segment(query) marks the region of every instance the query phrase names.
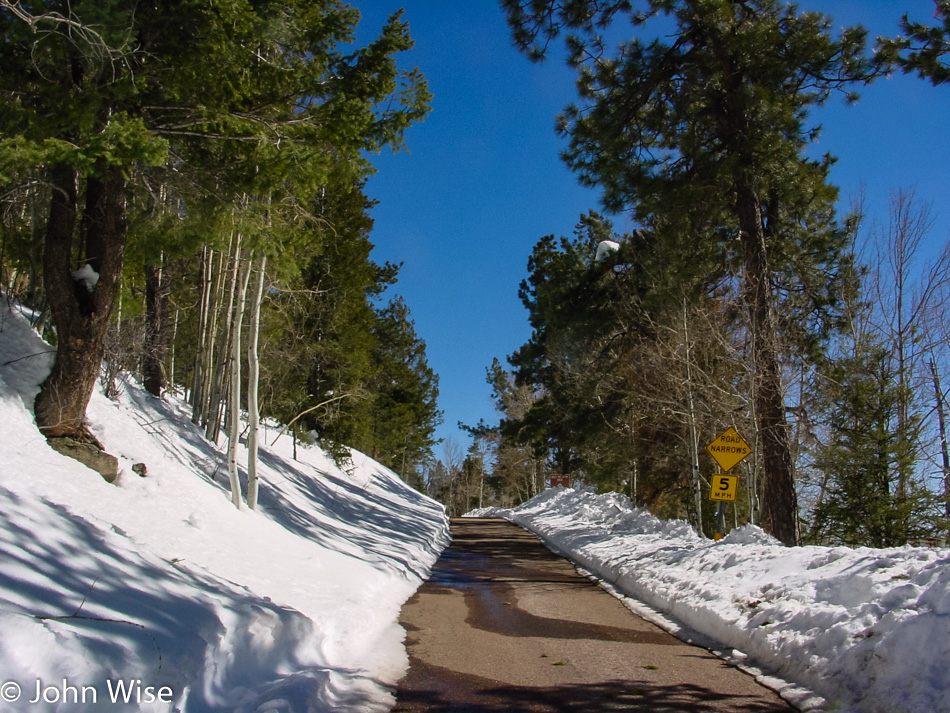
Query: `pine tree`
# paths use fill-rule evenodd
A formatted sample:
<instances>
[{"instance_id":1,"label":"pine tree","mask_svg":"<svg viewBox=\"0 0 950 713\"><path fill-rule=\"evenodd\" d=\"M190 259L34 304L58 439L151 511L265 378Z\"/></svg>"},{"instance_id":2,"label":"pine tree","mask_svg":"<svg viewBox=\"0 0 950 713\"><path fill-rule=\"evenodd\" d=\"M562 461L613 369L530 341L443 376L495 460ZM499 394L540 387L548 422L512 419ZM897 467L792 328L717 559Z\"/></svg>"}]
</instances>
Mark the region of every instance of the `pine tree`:
<instances>
[{"instance_id":1,"label":"pine tree","mask_svg":"<svg viewBox=\"0 0 950 713\"><path fill-rule=\"evenodd\" d=\"M292 0L279 2L105 3L91 1L14 3L4 0L0 7L0 96L7 107L0 124L0 180L7 181L31 171L43 172L51 188L44 251L44 282L59 342L56 363L36 402L37 423L47 436L85 435L81 421L102 360L106 330L117 295L129 231L127 208L135 171L145 166L163 167L191 178L190 210L195 214L201 200L225 201L227 212L242 198L259 205L279 204L288 196L305 206L334 172L346 172L350 184L369 169L362 152L400 146L405 129L427 112L429 95L418 71L399 72L393 56L412 46L407 25L396 14L369 46L345 55L339 48L352 41L359 12L341 3ZM73 278L84 264L89 265L84 283Z\"/></svg>"},{"instance_id":2,"label":"pine tree","mask_svg":"<svg viewBox=\"0 0 950 713\"><path fill-rule=\"evenodd\" d=\"M920 525L933 497L909 478L918 453L913 443L902 437L898 425L900 405L905 398L890 351L874 343L859 343L853 353L833 362L823 373L822 390L826 406L827 440L816 453L815 466L829 479L823 498L815 509L811 538L819 542L880 547L902 546L912 537L930 533Z\"/></svg>"},{"instance_id":3,"label":"pine tree","mask_svg":"<svg viewBox=\"0 0 950 713\"><path fill-rule=\"evenodd\" d=\"M432 457L432 448L435 444L434 433L441 420L442 415L437 406L438 392L438 378L427 362L425 342L417 336L408 308L402 298L395 298L378 311L375 325L372 331L376 343L373 351L374 375L371 383L372 409L369 439L365 444L358 442L354 444L396 471L406 480L427 460Z\"/></svg>"},{"instance_id":4,"label":"pine tree","mask_svg":"<svg viewBox=\"0 0 950 713\"><path fill-rule=\"evenodd\" d=\"M920 77L929 79L934 86L950 82L950 63L947 59L950 54L950 0L934 0L935 8L934 17L940 20L941 24L933 26L910 20L908 15L904 14L901 23L901 29L904 34L896 38L878 38L878 60L886 64L895 64L906 73L916 72Z\"/></svg>"},{"instance_id":5,"label":"pine tree","mask_svg":"<svg viewBox=\"0 0 950 713\"><path fill-rule=\"evenodd\" d=\"M503 0L517 45L532 57L542 57L548 44L565 29L573 31L567 40L570 64L579 70L578 89L584 105L568 107L558 125L571 142L563 157L587 184L602 187L608 209L630 208L643 225L656 226L668 221L688 225L694 235L724 246L728 262L741 265L755 382L755 410L764 463L763 526L787 544L797 542L796 497L786 422L773 280L776 248L784 238L783 221L804 218L788 212L811 194L828 200L827 163L805 159L803 149L813 134L804 124L808 109L824 102L832 93L872 77L872 66L864 56L865 32L848 28L837 41L830 36L828 19L773 0L649 0L639 12L629 0L602 2L579 0L531 2ZM676 28L661 39L624 41L612 57L598 33L620 13L629 14L634 24L646 32L654 15L668 15Z\"/></svg>"}]
</instances>

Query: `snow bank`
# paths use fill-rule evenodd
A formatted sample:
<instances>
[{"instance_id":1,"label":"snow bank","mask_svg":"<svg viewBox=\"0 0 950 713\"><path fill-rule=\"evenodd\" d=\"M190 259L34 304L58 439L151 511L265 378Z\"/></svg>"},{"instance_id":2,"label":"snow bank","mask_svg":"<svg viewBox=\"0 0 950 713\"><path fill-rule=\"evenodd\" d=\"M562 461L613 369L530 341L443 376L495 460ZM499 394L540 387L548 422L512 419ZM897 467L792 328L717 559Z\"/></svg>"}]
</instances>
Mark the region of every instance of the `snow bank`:
<instances>
[{"instance_id":1,"label":"snow bank","mask_svg":"<svg viewBox=\"0 0 950 713\"><path fill-rule=\"evenodd\" d=\"M644 510L631 508L628 498L614 493L598 495L591 491L553 488L517 508L475 510L470 516L504 517L538 534L553 548L616 588L629 606L685 638L695 640L747 668L804 710L851 711L855 713L945 713L950 711L950 550L801 547L787 549L754 525L739 528L717 543L700 537L683 521L662 522Z\"/></svg>"},{"instance_id":2,"label":"snow bank","mask_svg":"<svg viewBox=\"0 0 950 713\"><path fill-rule=\"evenodd\" d=\"M125 383L117 403L95 394L88 410L91 429L120 463L120 478L111 486L96 473L50 449L32 421L32 403L53 359L48 346L36 337L25 320L4 306L0 311L0 637L0 708L6 711L254 711L279 713L388 710L393 704L392 685L406 670L405 633L397 623L400 606L418 588L449 538L443 508L408 487L390 471L358 453L345 473L317 448L299 449L299 461L292 460L290 439L270 430L261 451L261 508L256 512L235 509L230 501L225 457L192 426L184 403L152 398L134 383ZM148 477L135 475L132 464L145 462Z\"/></svg>"}]
</instances>

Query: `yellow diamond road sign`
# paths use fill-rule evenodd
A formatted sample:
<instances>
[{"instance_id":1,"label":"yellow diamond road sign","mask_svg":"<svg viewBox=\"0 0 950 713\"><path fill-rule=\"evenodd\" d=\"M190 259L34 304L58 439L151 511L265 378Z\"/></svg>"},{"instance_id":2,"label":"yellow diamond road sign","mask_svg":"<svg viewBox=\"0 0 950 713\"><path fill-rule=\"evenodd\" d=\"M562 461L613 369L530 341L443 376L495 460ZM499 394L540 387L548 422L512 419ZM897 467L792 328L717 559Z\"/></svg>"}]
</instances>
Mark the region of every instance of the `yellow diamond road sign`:
<instances>
[{"instance_id":1,"label":"yellow diamond road sign","mask_svg":"<svg viewBox=\"0 0 950 713\"><path fill-rule=\"evenodd\" d=\"M750 453L751 449L734 428L730 427L704 447L724 472L730 471Z\"/></svg>"}]
</instances>

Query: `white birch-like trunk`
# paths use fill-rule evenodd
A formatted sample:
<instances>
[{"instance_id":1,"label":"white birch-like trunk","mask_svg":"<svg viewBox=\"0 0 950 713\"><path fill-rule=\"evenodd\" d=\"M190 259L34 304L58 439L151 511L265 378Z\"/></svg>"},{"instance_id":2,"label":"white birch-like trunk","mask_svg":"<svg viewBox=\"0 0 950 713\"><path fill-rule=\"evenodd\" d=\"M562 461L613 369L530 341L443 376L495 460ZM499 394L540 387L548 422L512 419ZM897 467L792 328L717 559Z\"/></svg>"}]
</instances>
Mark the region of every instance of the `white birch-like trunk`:
<instances>
[{"instance_id":1,"label":"white birch-like trunk","mask_svg":"<svg viewBox=\"0 0 950 713\"><path fill-rule=\"evenodd\" d=\"M218 251L218 263L216 272L212 263L211 275L213 280L210 296L208 321L204 354L202 388L200 403L201 425L206 428L210 417L214 381L224 355L222 349L226 341L219 337L219 320L229 326L231 321L231 310L229 306L226 312L221 312L225 297L227 264L230 254L230 247L227 253ZM231 294L234 288L232 284Z\"/></svg>"},{"instance_id":2,"label":"white birch-like trunk","mask_svg":"<svg viewBox=\"0 0 950 713\"><path fill-rule=\"evenodd\" d=\"M174 390L176 389L175 379L176 357L176 343L180 312L180 307L176 303L174 306L174 314L171 333L169 339L170 350L168 366L168 387Z\"/></svg>"},{"instance_id":3,"label":"white birch-like trunk","mask_svg":"<svg viewBox=\"0 0 950 713\"><path fill-rule=\"evenodd\" d=\"M217 346L218 355L215 360L213 381L210 386L210 393L207 409L205 435L208 440L217 443L221 427L221 404L225 381L225 376L228 348L231 342L231 333L234 320L230 317L234 312L235 297L238 291L241 246L242 236L240 232L236 232L232 237L232 245L231 286L229 293L227 310L223 312L224 318L224 333Z\"/></svg>"},{"instance_id":4,"label":"white birch-like trunk","mask_svg":"<svg viewBox=\"0 0 950 713\"><path fill-rule=\"evenodd\" d=\"M931 358L930 367L935 394L935 411L938 418L938 436L941 459L941 464L943 487L944 513L946 518L950 522L950 446L948 446L947 427L946 398L942 388L938 367L935 360Z\"/></svg>"},{"instance_id":5,"label":"white birch-like trunk","mask_svg":"<svg viewBox=\"0 0 950 713\"><path fill-rule=\"evenodd\" d=\"M264 291L266 256L261 256L253 298L248 340L248 412L249 424L247 440L247 471L248 475L247 504L250 509L257 509L258 489L257 462L259 439L259 415L258 396L259 374L259 334L261 305Z\"/></svg>"},{"instance_id":6,"label":"white birch-like trunk","mask_svg":"<svg viewBox=\"0 0 950 713\"><path fill-rule=\"evenodd\" d=\"M229 416L227 460L230 485L233 505L240 509L242 502L242 494L237 462L237 453L240 435L241 377L241 333L246 295L250 273L249 262L241 271L241 278L234 304L231 334L230 369L230 385L228 402Z\"/></svg>"},{"instance_id":7,"label":"white birch-like trunk","mask_svg":"<svg viewBox=\"0 0 950 713\"><path fill-rule=\"evenodd\" d=\"M209 315L212 291L212 266L214 251L205 245L202 255L201 284L201 294L199 306L199 326L194 365L194 376L190 403L192 407L192 422L196 425L201 423L204 404L204 385L206 381L205 370L205 353L208 336Z\"/></svg>"}]
</instances>

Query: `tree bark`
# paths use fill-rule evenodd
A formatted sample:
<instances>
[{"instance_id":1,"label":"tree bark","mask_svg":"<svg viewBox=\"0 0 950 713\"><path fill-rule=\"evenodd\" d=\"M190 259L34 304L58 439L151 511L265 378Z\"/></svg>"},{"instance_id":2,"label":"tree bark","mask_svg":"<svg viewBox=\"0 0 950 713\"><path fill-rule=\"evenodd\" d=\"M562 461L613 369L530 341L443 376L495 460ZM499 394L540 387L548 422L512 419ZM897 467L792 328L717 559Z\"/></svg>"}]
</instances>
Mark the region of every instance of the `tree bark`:
<instances>
[{"instance_id":1,"label":"tree bark","mask_svg":"<svg viewBox=\"0 0 950 713\"><path fill-rule=\"evenodd\" d=\"M737 211L744 254L745 282L744 286L750 318L754 380L754 394L755 414L762 447L764 473L761 523L764 529L787 545L797 544L797 499L792 471L777 341L767 256L766 237L759 198L751 186L737 185Z\"/></svg>"},{"instance_id":2,"label":"tree bark","mask_svg":"<svg viewBox=\"0 0 950 713\"><path fill-rule=\"evenodd\" d=\"M950 523L950 447L948 447L947 428L946 400L942 387L938 368L935 360L931 358L930 367L935 394L935 409L938 419L939 438L940 448L944 507L945 519Z\"/></svg>"},{"instance_id":3,"label":"tree bark","mask_svg":"<svg viewBox=\"0 0 950 713\"><path fill-rule=\"evenodd\" d=\"M241 232L232 235L229 253L232 257L230 288L228 292L229 303L223 313L222 333L217 342L211 381L209 385L209 396L206 413L205 434L207 439L216 443L221 429L221 404L223 391L225 384L226 360L231 340L232 315L235 296L238 287L241 239ZM224 292L224 263L222 262L219 273L220 291ZM216 302L219 308L223 297L217 297Z\"/></svg>"},{"instance_id":4,"label":"tree bark","mask_svg":"<svg viewBox=\"0 0 950 713\"><path fill-rule=\"evenodd\" d=\"M259 338L261 305L264 291L266 256L261 256L253 298L248 340L248 413L249 423L247 441L247 472L248 476L247 497L247 504L250 509L256 509L258 498L258 485L257 464L259 441L259 412L258 399L259 377Z\"/></svg>"},{"instance_id":5,"label":"tree bark","mask_svg":"<svg viewBox=\"0 0 950 713\"><path fill-rule=\"evenodd\" d=\"M72 278L77 268L71 257L78 202L78 170L63 163L52 168L53 194L45 241L44 264L44 279L58 342L55 363L35 402L35 416L38 427L46 437L71 437L89 441L96 441L83 426L85 411L98 377L105 349L104 339L118 291L126 241L126 181L120 168L100 164L94 174L87 179L85 210L83 224L86 240L86 252L78 267L88 264L99 277L95 284L84 284Z\"/></svg>"},{"instance_id":6,"label":"tree bark","mask_svg":"<svg viewBox=\"0 0 950 713\"><path fill-rule=\"evenodd\" d=\"M234 302L232 320L232 341L230 355L230 384L228 404L229 415L228 430L228 467L232 501L236 508L241 508L242 496L237 463L237 452L240 434L241 382L241 333L250 269L249 262L240 272L239 291ZM239 255L235 254L235 262L240 263Z\"/></svg>"},{"instance_id":7,"label":"tree bark","mask_svg":"<svg viewBox=\"0 0 950 713\"><path fill-rule=\"evenodd\" d=\"M146 390L154 396L160 397L167 385L165 368L167 319L168 285L162 264L156 265L147 264L145 268L146 296L146 325L143 354L143 384Z\"/></svg>"},{"instance_id":8,"label":"tree bark","mask_svg":"<svg viewBox=\"0 0 950 713\"><path fill-rule=\"evenodd\" d=\"M694 492L694 498L697 532L704 536L702 510L702 487L700 473L698 433L692 382L691 346L688 325L686 303L684 299L683 308L683 342L685 351L686 381L688 413L687 415L689 428L691 472L691 486Z\"/></svg>"}]
</instances>

